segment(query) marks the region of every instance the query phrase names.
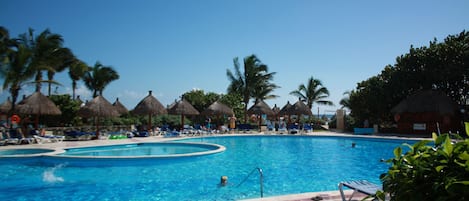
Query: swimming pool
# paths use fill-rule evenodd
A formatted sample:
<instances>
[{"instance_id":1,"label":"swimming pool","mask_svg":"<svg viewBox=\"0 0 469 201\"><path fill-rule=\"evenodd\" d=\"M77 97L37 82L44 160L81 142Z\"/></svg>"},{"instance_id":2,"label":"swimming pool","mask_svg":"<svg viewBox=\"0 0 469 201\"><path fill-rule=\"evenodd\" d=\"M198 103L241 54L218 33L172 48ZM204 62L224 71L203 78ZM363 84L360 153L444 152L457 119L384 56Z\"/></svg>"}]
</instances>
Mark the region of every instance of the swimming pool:
<instances>
[{"instance_id":1,"label":"swimming pool","mask_svg":"<svg viewBox=\"0 0 469 201\"><path fill-rule=\"evenodd\" d=\"M56 151L52 149L28 148L23 148L21 149L10 149L0 150L0 157L14 157L32 155L42 154L47 153L51 153Z\"/></svg>"},{"instance_id":2,"label":"swimming pool","mask_svg":"<svg viewBox=\"0 0 469 201\"><path fill-rule=\"evenodd\" d=\"M98 146L66 149L64 153L58 155L58 156L69 157L83 157L106 158L159 158L182 157L188 157L218 153L225 150L225 147L216 144L180 142L161 142L159 143L138 143L118 145Z\"/></svg>"},{"instance_id":3,"label":"swimming pool","mask_svg":"<svg viewBox=\"0 0 469 201\"><path fill-rule=\"evenodd\" d=\"M15 200L235 200L260 197L259 182L259 174L255 173L246 178L256 167L262 168L264 176L264 197L286 194L320 191L337 190L338 181L354 179L366 179L379 184L379 175L387 170L388 165L379 161L393 157L393 149L403 143L413 143L413 141L361 138L302 136L244 136L240 137L228 136L226 137L210 137L180 140L180 142L202 142L218 144L227 147L225 152L205 156L155 160L143 165L135 165L133 161L107 161L109 167L95 166L75 166L53 157L10 159L0 159L3 179L0 183L0 199ZM221 176L228 176L228 185L222 188L218 185ZM356 144L355 148L351 147L352 142Z\"/></svg>"}]
</instances>

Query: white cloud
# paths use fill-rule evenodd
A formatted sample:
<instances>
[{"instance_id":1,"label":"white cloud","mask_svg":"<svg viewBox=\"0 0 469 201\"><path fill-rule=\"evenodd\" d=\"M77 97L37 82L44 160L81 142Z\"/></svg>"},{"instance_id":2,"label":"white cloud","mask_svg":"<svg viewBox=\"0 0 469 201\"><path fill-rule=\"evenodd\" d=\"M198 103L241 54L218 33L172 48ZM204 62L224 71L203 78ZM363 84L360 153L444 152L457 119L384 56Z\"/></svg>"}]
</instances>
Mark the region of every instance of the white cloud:
<instances>
[{"instance_id":1,"label":"white cloud","mask_svg":"<svg viewBox=\"0 0 469 201\"><path fill-rule=\"evenodd\" d=\"M76 96L80 96L81 101L90 100L92 99L92 92L82 84L78 84L76 89L75 92ZM71 88L67 88L69 94L72 94L72 92Z\"/></svg>"}]
</instances>

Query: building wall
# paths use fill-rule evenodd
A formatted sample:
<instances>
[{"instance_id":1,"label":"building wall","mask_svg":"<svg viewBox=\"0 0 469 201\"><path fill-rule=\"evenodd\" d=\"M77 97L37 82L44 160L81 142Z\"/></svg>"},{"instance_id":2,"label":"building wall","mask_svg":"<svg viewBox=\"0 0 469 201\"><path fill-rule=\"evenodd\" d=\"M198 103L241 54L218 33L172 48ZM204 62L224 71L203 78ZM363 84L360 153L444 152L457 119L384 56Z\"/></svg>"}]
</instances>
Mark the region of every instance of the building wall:
<instances>
[{"instance_id":1,"label":"building wall","mask_svg":"<svg viewBox=\"0 0 469 201\"><path fill-rule=\"evenodd\" d=\"M404 134L430 134L433 132L438 133L438 126L441 133L447 133L450 131L454 133L457 131L461 131L462 128L460 124L460 118L453 115L441 115L437 113L431 112L426 112L422 113L403 113L399 115L396 119L397 119L398 132Z\"/></svg>"}]
</instances>

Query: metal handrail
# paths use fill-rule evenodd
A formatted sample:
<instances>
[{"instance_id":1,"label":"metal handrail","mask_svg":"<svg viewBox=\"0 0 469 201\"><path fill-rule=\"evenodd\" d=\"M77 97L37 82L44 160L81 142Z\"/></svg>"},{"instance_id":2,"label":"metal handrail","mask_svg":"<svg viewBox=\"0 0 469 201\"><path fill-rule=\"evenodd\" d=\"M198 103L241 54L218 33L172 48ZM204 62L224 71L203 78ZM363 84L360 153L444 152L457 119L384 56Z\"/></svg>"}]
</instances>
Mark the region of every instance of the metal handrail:
<instances>
[{"instance_id":1,"label":"metal handrail","mask_svg":"<svg viewBox=\"0 0 469 201\"><path fill-rule=\"evenodd\" d=\"M236 186L238 187L242 184L257 170L259 172L260 178L260 187L261 199L263 196L263 172L261 168L257 167L255 168L244 178L242 182L241 182Z\"/></svg>"}]
</instances>

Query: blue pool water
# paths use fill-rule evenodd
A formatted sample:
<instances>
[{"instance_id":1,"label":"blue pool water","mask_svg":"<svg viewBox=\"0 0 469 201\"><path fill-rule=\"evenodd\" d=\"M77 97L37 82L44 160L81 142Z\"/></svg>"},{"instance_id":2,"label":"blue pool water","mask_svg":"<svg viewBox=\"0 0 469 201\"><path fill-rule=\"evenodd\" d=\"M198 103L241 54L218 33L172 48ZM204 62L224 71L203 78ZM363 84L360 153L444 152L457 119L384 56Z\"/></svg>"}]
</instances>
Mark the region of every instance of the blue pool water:
<instances>
[{"instance_id":1,"label":"blue pool water","mask_svg":"<svg viewBox=\"0 0 469 201\"><path fill-rule=\"evenodd\" d=\"M158 157L192 155L199 153L209 152L214 151L220 148L219 146L209 144L191 143L172 142L168 143L146 143L130 144L118 145L102 146L94 147L74 148L68 149L60 156L82 156L105 157L137 157L139 156Z\"/></svg>"},{"instance_id":2,"label":"blue pool water","mask_svg":"<svg viewBox=\"0 0 469 201\"><path fill-rule=\"evenodd\" d=\"M19 155L20 155L39 154L51 152L53 152L56 150L46 149L10 149L6 150L0 150L0 156L4 156Z\"/></svg>"},{"instance_id":3,"label":"blue pool water","mask_svg":"<svg viewBox=\"0 0 469 201\"><path fill-rule=\"evenodd\" d=\"M409 141L393 140L382 140L336 137L280 136L255 136L231 137L212 137L182 140L186 142L202 142L218 144L226 147L226 151L216 154L185 158L150 160L144 164L129 160L106 161L107 167L97 162L98 166L77 166L64 160L53 157L10 159L0 159L0 166L2 177L0 184L0 199L7 200L235 200L260 197L259 174L255 173L246 178L256 167L262 168L264 176L264 197L296 193L337 190L337 185L341 180L366 179L379 184L379 175L387 171L388 165L379 161L393 157L393 149L403 143L414 143ZM223 187L218 186L221 176L228 176L228 185ZM351 147L351 143L356 143L356 148Z\"/></svg>"}]
</instances>

